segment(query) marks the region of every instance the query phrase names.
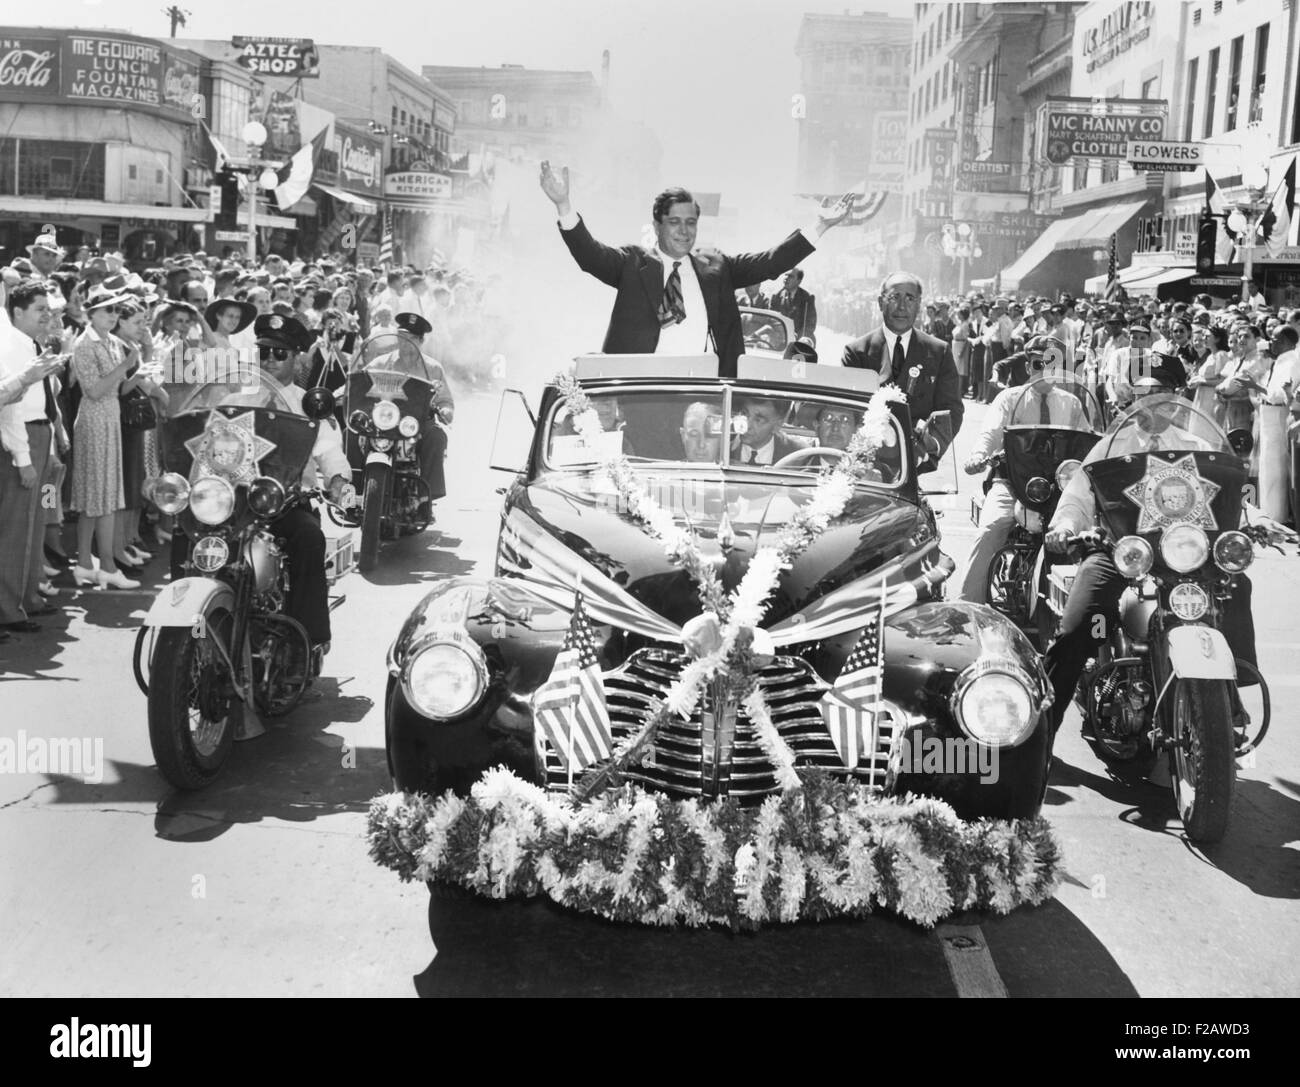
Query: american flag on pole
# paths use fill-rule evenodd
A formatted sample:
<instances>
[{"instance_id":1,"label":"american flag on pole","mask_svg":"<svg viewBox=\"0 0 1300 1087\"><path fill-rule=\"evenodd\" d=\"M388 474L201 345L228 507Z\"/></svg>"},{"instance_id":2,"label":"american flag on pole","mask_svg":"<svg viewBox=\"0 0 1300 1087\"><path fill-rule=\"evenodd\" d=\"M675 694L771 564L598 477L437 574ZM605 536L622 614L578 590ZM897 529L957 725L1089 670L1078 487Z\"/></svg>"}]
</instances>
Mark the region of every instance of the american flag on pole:
<instances>
[{"instance_id":1,"label":"american flag on pole","mask_svg":"<svg viewBox=\"0 0 1300 1087\"><path fill-rule=\"evenodd\" d=\"M1108 301L1125 301L1125 292L1118 275L1117 246L1117 234L1110 235L1107 277L1107 281L1104 298Z\"/></svg>"},{"instance_id":2,"label":"american flag on pole","mask_svg":"<svg viewBox=\"0 0 1300 1087\"><path fill-rule=\"evenodd\" d=\"M883 205L888 194L883 191L868 191L867 183L864 179L852 190L853 200L849 214L843 225L862 225L878 213ZM816 199L822 208L829 208L835 205L843 194L800 194Z\"/></svg>"},{"instance_id":3,"label":"american flag on pole","mask_svg":"<svg viewBox=\"0 0 1300 1087\"><path fill-rule=\"evenodd\" d=\"M881 700L883 682L882 651L885 610L885 584L882 579L881 605L874 619L864 630L848 657L835 685L824 697L821 703L824 721L842 763L849 769L856 767L864 752L864 735L871 729L876 710Z\"/></svg>"},{"instance_id":4,"label":"american flag on pole","mask_svg":"<svg viewBox=\"0 0 1300 1087\"><path fill-rule=\"evenodd\" d=\"M608 757L612 752L612 738L602 679L596 656L593 634L581 597L578 593L569 628L548 680L538 691L534 699L535 720L548 741L555 749L571 774Z\"/></svg>"},{"instance_id":5,"label":"american flag on pole","mask_svg":"<svg viewBox=\"0 0 1300 1087\"><path fill-rule=\"evenodd\" d=\"M392 213L390 208L385 206L383 212L381 235L378 257L381 264L386 266L392 264L394 260L394 240L392 222Z\"/></svg>"}]
</instances>

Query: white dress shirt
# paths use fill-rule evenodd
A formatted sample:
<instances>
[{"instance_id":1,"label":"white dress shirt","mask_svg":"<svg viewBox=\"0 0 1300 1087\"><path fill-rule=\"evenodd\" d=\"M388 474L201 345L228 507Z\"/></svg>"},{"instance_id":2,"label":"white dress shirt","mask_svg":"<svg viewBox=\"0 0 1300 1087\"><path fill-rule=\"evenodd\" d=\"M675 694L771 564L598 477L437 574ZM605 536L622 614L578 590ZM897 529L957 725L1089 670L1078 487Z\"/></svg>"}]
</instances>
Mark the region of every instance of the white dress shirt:
<instances>
[{"instance_id":1,"label":"white dress shirt","mask_svg":"<svg viewBox=\"0 0 1300 1087\"><path fill-rule=\"evenodd\" d=\"M305 467L302 478L302 487L307 488L317 487L317 468L325 486L337 475L341 475L347 483L352 483L352 469L343 448L341 435L331 416L319 422L311 459ZM299 414L303 414L302 404L305 391L296 385L291 384L281 388L281 393Z\"/></svg>"},{"instance_id":2,"label":"white dress shirt","mask_svg":"<svg viewBox=\"0 0 1300 1087\"><path fill-rule=\"evenodd\" d=\"M733 463L743 464L748 463L763 465L770 465L774 462L775 444L775 434L762 446L753 448L742 443L738 446L736 453L732 458ZM752 450L752 457L747 457L746 450Z\"/></svg>"},{"instance_id":3,"label":"white dress shirt","mask_svg":"<svg viewBox=\"0 0 1300 1087\"><path fill-rule=\"evenodd\" d=\"M16 467L27 467L31 465L30 448L26 422L46 420L43 382L37 381L27 387L18 399L0 409L0 444L12 457ZM36 342L14 330L14 335L6 342L0 362L0 377L20 374L31 360L40 354Z\"/></svg>"}]
</instances>

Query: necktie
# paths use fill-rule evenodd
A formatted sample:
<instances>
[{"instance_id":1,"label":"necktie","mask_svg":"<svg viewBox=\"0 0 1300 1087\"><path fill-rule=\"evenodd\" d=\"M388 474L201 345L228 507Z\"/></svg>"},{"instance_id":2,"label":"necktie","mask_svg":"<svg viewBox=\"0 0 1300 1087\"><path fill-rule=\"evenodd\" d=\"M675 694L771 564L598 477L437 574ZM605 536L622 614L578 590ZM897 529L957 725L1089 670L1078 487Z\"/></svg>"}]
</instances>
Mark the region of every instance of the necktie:
<instances>
[{"instance_id":1,"label":"necktie","mask_svg":"<svg viewBox=\"0 0 1300 1087\"><path fill-rule=\"evenodd\" d=\"M753 463L756 451L753 447L746 445L741 445L742 457L742 463L748 464L749 463Z\"/></svg>"},{"instance_id":2,"label":"necktie","mask_svg":"<svg viewBox=\"0 0 1300 1087\"><path fill-rule=\"evenodd\" d=\"M53 425L57 420L57 413L55 400L49 377L42 378L44 397L44 410L46 419Z\"/></svg>"},{"instance_id":3,"label":"necktie","mask_svg":"<svg viewBox=\"0 0 1300 1087\"><path fill-rule=\"evenodd\" d=\"M672 270L665 285L663 298L658 315L658 319L662 328L684 321L685 313L680 274L680 261L674 261Z\"/></svg>"},{"instance_id":4,"label":"necktie","mask_svg":"<svg viewBox=\"0 0 1300 1087\"><path fill-rule=\"evenodd\" d=\"M1052 426L1052 421L1050 407L1047 393L1043 392L1040 398L1040 423L1044 426Z\"/></svg>"},{"instance_id":5,"label":"necktie","mask_svg":"<svg viewBox=\"0 0 1300 1087\"><path fill-rule=\"evenodd\" d=\"M884 379L882 384L899 384L905 365L905 355L901 337L896 337L892 356L891 371Z\"/></svg>"}]
</instances>

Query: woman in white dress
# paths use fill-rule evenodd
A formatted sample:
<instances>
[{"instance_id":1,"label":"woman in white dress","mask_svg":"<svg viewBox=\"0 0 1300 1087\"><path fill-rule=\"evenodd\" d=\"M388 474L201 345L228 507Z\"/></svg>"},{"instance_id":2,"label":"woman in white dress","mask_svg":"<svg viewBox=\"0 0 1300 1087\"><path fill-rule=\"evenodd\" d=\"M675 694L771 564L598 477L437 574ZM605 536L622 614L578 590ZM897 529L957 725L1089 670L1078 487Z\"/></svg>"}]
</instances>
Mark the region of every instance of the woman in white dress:
<instances>
[{"instance_id":1,"label":"woman in white dress","mask_svg":"<svg viewBox=\"0 0 1300 1087\"><path fill-rule=\"evenodd\" d=\"M1188 385L1195 407L1213 417L1222 410L1222 402L1215 397L1216 386L1222 381L1224 368L1232 358L1228 346L1229 342L1226 329L1198 325L1193 328L1192 344L1198 363L1195 369L1190 371Z\"/></svg>"},{"instance_id":2,"label":"woman in white dress","mask_svg":"<svg viewBox=\"0 0 1300 1087\"><path fill-rule=\"evenodd\" d=\"M1293 328L1282 326L1275 331L1271 344L1275 360L1266 381L1259 411L1260 451L1260 507L1265 514L1281 522L1291 522L1291 451L1287 431L1290 420L1289 410L1296 382L1296 370L1300 355L1296 351L1298 335Z\"/></svg>"}]
</instances>

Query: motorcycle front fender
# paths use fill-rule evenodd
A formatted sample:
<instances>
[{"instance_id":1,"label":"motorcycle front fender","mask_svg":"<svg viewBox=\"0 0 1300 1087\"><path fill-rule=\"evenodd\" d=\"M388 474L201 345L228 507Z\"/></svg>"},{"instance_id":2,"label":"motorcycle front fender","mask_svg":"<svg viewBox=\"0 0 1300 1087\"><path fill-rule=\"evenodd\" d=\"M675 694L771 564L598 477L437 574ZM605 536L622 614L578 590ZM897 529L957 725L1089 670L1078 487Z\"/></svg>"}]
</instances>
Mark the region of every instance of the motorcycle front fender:
<instances>
[{"instance_id":1,"label":"motorcycle front fender","mask_svg":"<svg viewBox=\"0 0 1300 1087\"><path fill-rule=\"evenodd\" d=\"M366 462L367 467L373 464L381 464L391 467L393 461L391 455L386 452L372 451L367 455Z\"/></svg>"},{"instance_id":2,"label":"motorcycle front fender","mask_svg":"<svg viewBox=\"0 0 1300 1087\"><path fill-rule=\"evenodd\" d=\"M1212 627L1201 625L1187 625L1169 629L1166 641L1166 650L1172 673L1180 679L1236 680L1235 659L1222 632Z\"/></svg>"},{"instance_id":3,"label":"motorcycle front fender","mask_svg":"<svg viewBox=\"0 0 1300 1087\"><path fill-rule=\"evenodd\" d=\"M142 623L147 627L191 627L218 604L233 612L235 605L234 592L225 582L205 577L186 577L172 583L159 592Z\"/></svg>"}]
</instances>

